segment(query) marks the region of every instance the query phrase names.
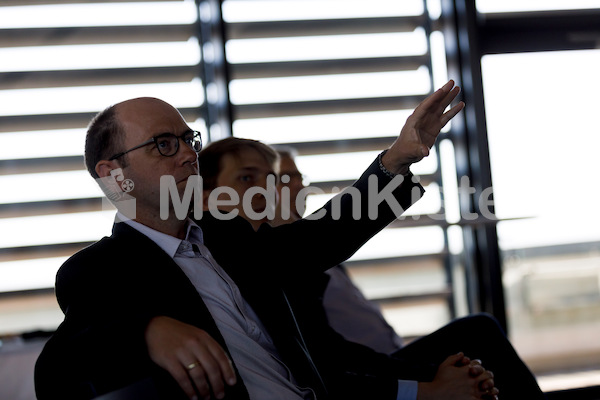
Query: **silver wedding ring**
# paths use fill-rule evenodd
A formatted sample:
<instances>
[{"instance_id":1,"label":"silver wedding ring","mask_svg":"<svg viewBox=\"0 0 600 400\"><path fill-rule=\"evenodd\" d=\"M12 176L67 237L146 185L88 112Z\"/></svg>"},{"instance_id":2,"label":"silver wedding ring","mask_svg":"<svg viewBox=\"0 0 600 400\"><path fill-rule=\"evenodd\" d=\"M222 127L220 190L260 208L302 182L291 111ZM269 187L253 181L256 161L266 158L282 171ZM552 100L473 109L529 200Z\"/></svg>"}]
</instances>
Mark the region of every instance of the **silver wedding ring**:
<instances>
[{"instance_id":1,"label":"silver wedding ring","mask_svg":"<svg viewBox=\"0 0 600 400\"><path fill-rule=\"evenodd\" d=\"M193 363L192 363L186 366L186 367L188 371L193 369L197 367L199 365L195 362Z\"/></svg>"}]
</instances>

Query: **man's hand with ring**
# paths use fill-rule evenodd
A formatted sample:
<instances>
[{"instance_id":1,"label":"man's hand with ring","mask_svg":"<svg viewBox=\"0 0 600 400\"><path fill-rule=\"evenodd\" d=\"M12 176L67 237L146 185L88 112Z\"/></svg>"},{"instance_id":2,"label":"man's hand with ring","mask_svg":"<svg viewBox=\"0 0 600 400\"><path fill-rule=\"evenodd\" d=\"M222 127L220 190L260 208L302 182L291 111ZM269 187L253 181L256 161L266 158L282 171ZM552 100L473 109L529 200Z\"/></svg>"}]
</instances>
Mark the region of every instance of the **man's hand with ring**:
<instances>
[{"instance_id":1,"label":"man's hand with ring","mask_svg":"<svg viewBox=\"0 0 600 400\"><path fill-rule=\"evenodd\" d=\"M184 392L192 399L199 397L209 399L212 392L216 398L220 399L224 397L225 384L233 386L236 382L236 375L230 360L221 346L206 332L196 327L165 316L160 316L152 319L146 328L145 337L150 357L157 364L168 371L178 383Z\"/></svg>"}]
</instances>

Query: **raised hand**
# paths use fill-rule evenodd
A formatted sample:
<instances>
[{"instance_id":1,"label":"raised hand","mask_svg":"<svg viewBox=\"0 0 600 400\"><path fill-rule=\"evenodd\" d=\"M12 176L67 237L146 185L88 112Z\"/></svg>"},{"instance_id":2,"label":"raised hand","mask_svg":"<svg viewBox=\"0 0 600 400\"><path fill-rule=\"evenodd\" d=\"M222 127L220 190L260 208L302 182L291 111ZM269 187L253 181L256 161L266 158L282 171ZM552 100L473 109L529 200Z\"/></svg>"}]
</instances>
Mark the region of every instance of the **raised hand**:
<instances>
[{"instance_id":1,"label":"raised hand","mask_svg":"<svg viewBox=\"0 0 600 400\"><path fill-rule=\"evenodd\" d=\"M206 332L196 327L165 316L160 316L152 319L146 329L145 336L149 354L152 360L170 373L190 399L203 398L207 399L211 397L211 390L217 399L223 398L225 384L232 385L236 384L236 376L231 363L227 355L220 345Z\"/></svg>"},{"instance_id":2,"label":"raised hand","mask_svg":"<svg viewBox=\"0 0 600 400\"><path fill-rule=\"evenodd\" d=\"M451 80L441 88L421 102L407 120L399 136L389 149L382 159L384 166L390 171L395 173L406 174L411 164L419 161L428 155L430 149L434 144L442 128L459 112L464 108L464 103L460 102L445 113L445 110L457 96L460 91L459 87L454 85L454 81Z\"/></svg>"}]
</instances>

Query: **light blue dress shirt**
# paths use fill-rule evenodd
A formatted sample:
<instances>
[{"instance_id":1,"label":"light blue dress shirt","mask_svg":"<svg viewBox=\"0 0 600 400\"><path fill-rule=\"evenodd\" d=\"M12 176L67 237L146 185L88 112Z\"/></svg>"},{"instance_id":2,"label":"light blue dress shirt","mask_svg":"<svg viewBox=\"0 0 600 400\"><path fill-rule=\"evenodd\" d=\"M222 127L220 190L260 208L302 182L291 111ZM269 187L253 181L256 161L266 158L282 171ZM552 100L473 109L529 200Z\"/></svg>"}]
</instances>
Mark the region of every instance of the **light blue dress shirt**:
<instances>
[{"instance_id":1,"label":"light blue dress shirt","mask_svg":"<svg viewBox=\"0 0 600 400\"><path fill-rule=\"evenodd\" d=\"M259 400L312 400L317 399L312 389L299 387L287 366L281 360L270 336L254 311L242 296L236 284L218 264L203 243L203 234L201 228L192 221L188 219L186 238L182 240L155 230L144 225L121 216L117 213L117 222L122 221L146 236L153 241L173 259L191 281L205 303L223 337L251 398ZM418 382L399 380L397 400L416 400Z\"/></svg>"}]
</instances>

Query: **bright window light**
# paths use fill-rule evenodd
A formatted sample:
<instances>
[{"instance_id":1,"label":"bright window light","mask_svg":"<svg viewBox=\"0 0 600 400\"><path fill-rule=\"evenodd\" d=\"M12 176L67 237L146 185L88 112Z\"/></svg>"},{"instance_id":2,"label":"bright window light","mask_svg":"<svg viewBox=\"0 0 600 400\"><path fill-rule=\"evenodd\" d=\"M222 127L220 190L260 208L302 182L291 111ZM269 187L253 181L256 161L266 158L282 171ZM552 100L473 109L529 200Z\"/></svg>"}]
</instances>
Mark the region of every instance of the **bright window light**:
<instances>
[{"instance_id":1,"label":"bright window light","mask_svg":"<svg viewBox=\"0 0 600 400\"><path fill-rule=\"evenodd\" d=\"M3 133L0 134L0 160L7 160L60 157L77 156L82 156L84 152L86 130L82 128L80 129L46 130ZM207 130L203 120L200 119L189 123L190 127L201 132L203 143L208 143Z\"/></svg>"},{"instance_id":2,"label":"bright window light","mask_svg":"<svg viewBox=\"0 0 600 400\"><path fill-rule=\"evenodd\" d=\"M546 0L542 1L536 0L505 0L501 1L493 0L477 0L476 5L478 11L484 13L507 12L537 11L556 10L585 9L600 8L600 0Z\"/></svg>"},{"instance_id":3,"label":"bright window light","mask_svg":"<svg viewBox=\"0 0 600 400\"><path fill-rule=\"evenodd\" d=\"M318 182L344 180L356 180L368 166L375 160L380 151L366 151L364 152L359 152L335 154L299 156L295 159L300 171L307 176L311 182ZM411 170L415 174L424 174L436 172L437 167L437 163L435 150L433 149L428 157L411 166Z\"/></svg>"},{"instance_id":4,"label":"bright window light","mask_svg":"<svg viewBox=\"0 0 600 400\"><path fill-rule=\"evenodd\" d=\"M461 218L458 187L458 180L456 174L456 163L454 147L451 141L446 139L441 141L439 146L440 150L441 170L443 185L445 215L448 222L453 223L459 222Z\"/></svg>"},{"instance_id":5,"label":"bright window light","mask_svg":"<svg viewBox=\"0 0 600 400\"><path fill-rule=\"evenodd\" d=\"M504 250L519 249L533 247L542 247L565 244L593 242L600 242L600 215L595 211L581 212L564 216L554 217L545 215L533 219L511 220L498 223L499 245Z\"/></svg>"},{"instance_id":6,"label":"bright window light","mask_svg":"<svg viewBox=\"0 0 600 400\"><path fill-rule=\"evenodd\" d=\"M7 262L0 262L0 292L5 292L41 289L54 287L56 274L60 266L65 262L68 257L54 257L48 258L24 260Z\"/></svg>"},{"instance_id":7,"label":"bright window light","mask_svg":"<svg viewBox=\"0 0 600 400\"><path fill-rule=\"evenodd\" d=\"M203 101L203 95L202 84L198 78L190 82L149 84L96 86L34 89L10 90L0 91L0 115L27 115L99 111L110 105L127 99L146 96L159 98L177 107L199 107Z\"/></svg>"},{"instance_id":8,"label":"bright window light","mask_svg":"<svg viewBox=\"0 0 600 400\"><path fill-rule=\"evenodd\" d=\"M382 307L382 312L386 320L398 334L404 337L417 337L435 331L452 319L447 305L444 300L429 302L418 302L405 307L403 302L398 306L391 305ZM408 325L405 321L411 321Z\"/></svg>"},{"instance_id":9,"label":"bright window light","mask_svg":"<svg viewBox=\"0 0 600 400\"><path fill-rule=\"evenodd\" d=\"M82 170L80 171L70 171L29 174L5 175L0 175L0 185L3 189L0 193L0 204L20 203L69 199L94 198L103 197L103 193L87 171Z\"/></svg>"},{"instance_id":10,"label":"bright window light","mask_svg":"<svg viewBox=\"0 0 600 400\"><path fill-rule=\"evenodd\" d=\"M597 152L600 145L596 117L598 113L596 95L600 90L597 67L600 63L600 50L532 53L487 56L482 59L482 67L495 206L497 218L534 217L500 224L498 228L501 248L506 249L600 240L600 215L597 210L600 193L596 175L600 168L600 159ZM561 82L557 85L548 85L548 82ZM505 118L508 112L512 118Z\"/></svg>"},{"instance_id":11,"label":"bright window light","mask_svg":"<svg viewBox=\"0 0 600 400\"><path fill-rule=\"evenodd\" d=\"M423 2L419 0L372 0L367 2L360 0L301 0L291 1L269 0L252 1L244 0L225 0L223 4L223 17L226 22L245 22L258 21L335 19L398 16L415 16L423 14Z\"/></svg>"},{"instance_id":12,"label":"bright window light","mask_svg":"<svg viewBox=\"0 0 600 400\"><path fill-rule=\"evenodd\" d=\"M75 27L155 25L180 24L191 24L195 22L196 16L195 5L193 0L183 1L146 2L87 4L41 5L2 7L2 13L0 13L0 29L28 28Z\"/></svg>"},{"instance_id":13,"label":"bright window light","mask_svg":"<svg viewBox=\"0 0 600 400\"><path fill-rule=\"evenodd\" d=\"M35 131L4 133L0 133L0 160L57 157L82 155L85 141L85 129L65 129L61 130L55 130Z\"/></svg>"},{"instance_id":14,"label":"bright window light","mask_svg":"<svg viewBox=\"0 0 600 400\"><path fill-rule=\"evenodd\" d=\"M232 63L245 63L310 60L381 57L420 55L427 53L427 45L424 30L420 28L413 32L405 33L387 33L352 35L296 37L290 38L247 39L229 40L226 44L227 60Z\"/></svg>"},{"instance_id":15,"label":"bright window light","mask_svg":"<svg viewBox=\"0 0 600 400\"><path fill-rule=\"evenodd\" d=\"M437 292L445 290L448 285L443 266L441 261L429 260L429 261L410 263L412 262L400 262L385 266L373 265L367 268L350 268L348 271L351 278L367 298L374 299L407 295L416 295L429 292ZM415 307L410 305L409 308Z\"/></svg>"},{"instance_id":16,"label":"bright window light","mask_svg":"<svg viewBox=\"0 0 600 400\"><path fill-rule=\"evenodd\" d=\"M436 89L444 85L448 80L448 70L446 60L445 45L445 41L443 33L439 31L433 31L430 36L430 48L432 65L433 85Z\"/></svg>"},{"instance_id":17,"label":"bright window light","mask_svg":"<svg viewBox=\"0 0 600 400\"><path fill-rule=\"evenodd\" d=\"M42 46L12 47L0 49L0 57L3 61L0 65L0 72L27 71L104 69L117 68L152 67L190 65L197 65L200 61L200 52L197 39L193 38L185 42L118 44L76 45L62 46Z\"/></svg>"},{"instance_id":18,"label":"bright window light","mask_svg":"<svg viewBox=\"0 0 600 400\"><path fill-rule=\"evenodd\" d=\"M448 235L448 244L450 253L457 255L461 254L464 250L464 242L463 231L461 227L457 225L453 225L448 227L447 231Z\"/></svg>"},{"instance_id":19,"label":"bright window light","mask_svg":"<svg viewBox=\"0 0 600 400\"><path fill-rule=\"evenodd\" d=\"M415 71L373 73L284 78L274 78L234 80L230 83L230 89L231 101L235 104L253 104L260 103L339 99L344 98L358 98L383 97L422 94L429 92L430 88L430 80L427 68L423 67Z\"/></svg>"},{"instance_id":20,"label":"bright window light","mask_svg":"<svg viewBox=\"0 0 600 400\"><path fill-rule=\"evenodd\" d=\"M379 153L378 151L368 151L366 152L360 152L336 154L318 155L300 156L296 158L296 163L300 171L307 176L311 182L318 182L344 180L356 180L362 173L375 159Z\"/></svg>"},{"instance_id":21,"label":"bright window light","mask_svg":"<svg viewBox=\"0 0 600 400\"><path fill-rule=\"evenodd\" d=\"M422 198L408 209L403 215L407 217L410 216L417 216L440 213L441 207L441 201L440 188L437 183L430 183L425 189L426 191Z\"/></svg>"},{"instance_id":22,"label":"bright window light","mask_svg":"<svg viewBox=\"0 0 600 400\"><path fill-rule=\"evenodd\" d=\"M45 245L91 241L96 241L110 234L114 222L115 210L82 213L75 213L30 217L4 218L0 219L0 232L9 233L0 236L0 248L6 248L28 246Z\"/></svg>"},{"instance_id":23,"label":"bright window light","mask_svg":"<svg viewBox=\"0 0 600 400\"><path fill-rule=\"evenodd\" d=\"M427 8L429 15L432 20L436 20L440 18L442 13L442 11L441 0L426 0Z\"/></svg>"},{"instance_id":24,"label":"bright window light","mask_svg":"<svg viewBox=\"0 0 600 400\"><path fill-rule=\"evenodd\" d=\"M253 138L269 144L282 143L305 142L383 137L396 137L412 110L394 110L392 111L385 111L354 113L321 115L281 117L275 118L242 119L234 121L233 128L237 137Z\"/></svg>"},{"instance_id":25,"label":"bright window light","mask_svg":"<svg viewBox=\"0 0 600 400\"><path fill-rule=\"evenodd\" d=\"M559 213L573 213L585 210L596 213L600 191L595 175L600 169L600 159L597 152L600 147L596 118L599 108L594 94L600 92L600 81L597 68L600 63L600 50L534 53L485 56L482 60L483 79L486 101L486 111L496 213L499 218L552 215ZM552 81L558 81L561 85L547 85ZM511 112L511 118L506 118L507 112ZM564 132L569 132L568 139Z\"/></svg>"},{"instance_id":26,"label":"bright window light","mask_svg":"<svg viewBox=\"0 0 600 400\"><path fill-rule=\"evenodd\" d=\"M444 239L443 230L439 227L431 226L429 227L421 227L397 229L385 229L373 237L350 258L350 261L389 258L394 257L430 254L438 254L444 250Z\"/></svg>"}]
</instances>

